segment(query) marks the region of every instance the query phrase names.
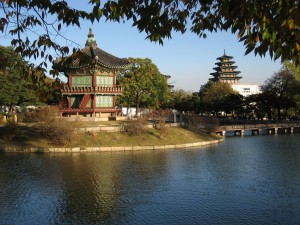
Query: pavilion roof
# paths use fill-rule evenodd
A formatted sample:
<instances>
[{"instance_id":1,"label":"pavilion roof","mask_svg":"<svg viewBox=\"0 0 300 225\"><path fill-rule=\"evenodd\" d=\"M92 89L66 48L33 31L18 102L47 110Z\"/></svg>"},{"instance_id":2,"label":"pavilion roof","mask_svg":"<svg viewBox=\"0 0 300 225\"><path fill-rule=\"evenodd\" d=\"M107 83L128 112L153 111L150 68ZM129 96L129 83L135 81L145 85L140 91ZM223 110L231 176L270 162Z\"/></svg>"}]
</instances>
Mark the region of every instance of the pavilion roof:
<instances>
[{"instance_id":1,"label":"pavilion roof","mask_svg":"<svg viewBox=\"0 0 300 225\"><path fill-rule=\"evenodd\" d=\"M97 44L93 33L91 27L86 42L85 47L78 52L64 58L58 58L54 61L54 65L59 71L63 71L66 69L70 69L81 68L91 64L98 65L106 68L113 69L120 69L128 67L131 63L127 59L123 58L119 58L97 47Z\"/></svg>"}]
</instances>

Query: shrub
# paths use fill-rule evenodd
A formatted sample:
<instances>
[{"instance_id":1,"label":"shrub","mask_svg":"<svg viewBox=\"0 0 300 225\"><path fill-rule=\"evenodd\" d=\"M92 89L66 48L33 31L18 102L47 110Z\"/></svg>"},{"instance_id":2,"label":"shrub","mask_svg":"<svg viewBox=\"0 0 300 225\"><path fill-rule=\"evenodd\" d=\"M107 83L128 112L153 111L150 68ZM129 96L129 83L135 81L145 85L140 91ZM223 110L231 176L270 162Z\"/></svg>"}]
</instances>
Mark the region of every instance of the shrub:
<instances>
[{"instance_id":1,"label":"shrub","mask_svg":"<svg viewBox=\"0 0 300 225\"><path fill-rule=\"evenodd\" d=\"M128 122L124 127L124 131L130 135L138 135L146 132L146 130L147 120L144 118L137 118L137 119L129 121Z\"/></svg>"},{"instance_id":2,"label":"shrub","mask_svg":"<svg viewBox=\"0 0 300 225\"><path fill-rule=\"evenodd\" d=\"M219 126L219 120L215 117L210 116L206 117L200 116L196 114L192 113L190 114L185 114L183 117L184 126L189 130L193 131L197 131L201 129L204 129L210 132L212 132L216 130Z\"/></svg>"},{"instance_id":3,"label":"shrub","mask_svg":"<svg viewBox=\"0 0 300 225\"><path fill-rule=\"evenodd\" d=\"M5 117L6 116L0 113L0 125L4 124Z\"/></svg>"},{"instance_id":4,"label":"shrub","mask_svg":"<svg viewBox=\"0 0 300 225\"><path fill-rule=\"evenodd\" d=\"M163 133L169 132L168 131L168 127L166 125L166 120L171 120L171 118L173 115L173 114L171 110L156 110L147 114L147 117L148 119L153 121L155 125L154 124L154 128L158 129L159 130Z\"/></svg>"},{"instance_id":5,"label":"shrub","mask_svg":"<svg viewBox=\"0 0 300 225\"><path fill-rule=\"evenodd\" d=\"M5 139L7 140L11 140L15 138L20 132L20 130L19 126L15 123L11 121L8 121L4 126L0 128L0 136Z\"/></svg>"},{"instance_id":6,"label":"shrub","mask_svg":"<svg viewBox=\"0 0 300 225\"><path fill-rule=\"evenodd\" d=\"M76 131L76 127L74 122L70 122L60 117L60 113L58 108L54 106L42 107L32 112L27 112L24 118L24 122L33 123L33 127L34 127L36 132L42 136L48 139L52 142L57 144L64 145L69 144L73 142Z\"/></svg>"}]
</instances>

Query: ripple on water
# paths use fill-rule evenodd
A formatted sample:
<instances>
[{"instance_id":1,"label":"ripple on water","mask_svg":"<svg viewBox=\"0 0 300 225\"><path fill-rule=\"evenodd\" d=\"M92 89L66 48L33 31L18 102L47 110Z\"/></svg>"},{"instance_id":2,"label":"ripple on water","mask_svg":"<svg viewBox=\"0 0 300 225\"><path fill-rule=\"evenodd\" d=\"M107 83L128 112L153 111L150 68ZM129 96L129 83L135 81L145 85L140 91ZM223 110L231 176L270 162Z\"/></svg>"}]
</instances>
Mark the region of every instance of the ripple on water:
<instances>
[{"instance_id":1,"label":"ripple on water","mask_svg":"<svg viewBox=\"0 0 300 225\"><path fill-rule=\"evenodd\" d=\"M300 141L299 136L293 135L263 136L239 138L228 138L221 144L198 149L158 151L150 151L90 154L0 154L0 224L297 224L300 220L300 155L299 151Z\"/></svg>"}]
</instances>

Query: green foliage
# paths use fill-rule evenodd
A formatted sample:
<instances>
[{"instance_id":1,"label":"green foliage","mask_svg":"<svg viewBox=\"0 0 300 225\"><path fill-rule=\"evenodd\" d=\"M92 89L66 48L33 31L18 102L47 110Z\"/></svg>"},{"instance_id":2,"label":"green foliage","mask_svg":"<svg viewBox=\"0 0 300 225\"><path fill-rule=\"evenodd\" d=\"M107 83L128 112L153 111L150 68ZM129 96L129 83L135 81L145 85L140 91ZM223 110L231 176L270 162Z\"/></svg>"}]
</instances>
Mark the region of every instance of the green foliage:
<instances>
[{"instance_id":1,"label":"green foliage","mask_svg":"<svg viewBox=\"0 0 300 225\"><path fill-rule=\"evenodd\" d=\"M264 100L264 104L272 109L276 110L278 120L281 119L281 110L285 110L286 114L288 109L295 107L297 104L296 99L295 97L300 95L300 82L296 80L294 75L292 74L290 70L286 69L282 69L282 70L275 74L269 79L265 83L261 88L262 90L261 98Z\"/></svg>"},{"instance_id":2,"label":"green foliage","mask_svg":"<svg viewBox=\"0 0 300 225\"><path fill-rule=\"evenodd\" d=\"M234 104L232 103L232 99L240 99L239 94L235 91L232 88L228 83L215 82L209 81L200 91L200 95L202 106L203 104L203 109L209 112L213 112L215 114L220 111L224 111L228 112L234 110L235 106L239 105L237 104L239 103Z\"/></svg>"},{"instance_id":3,"label":"green foliage","mask_svg":"<svg viewBox=\"0 0 300 225\"><path fill-rule=\"evenodd\" d=\"M60 95L59 91L61 87L61 82L58 80L51 80L45 76L44 72L32 67L22 60L19 54L16 54L11 47L6 47L0 46L0 58L1 62L0 71L0 91L1 89L0 98L0 104L12 108L16 105L35 105L41 102L46 103L49 98L55 98L58 100Z\"/></svg>"},{"instance_id":4,"label":"green foliage","mask_svg":"<svg viewBox=\"0 0 300 225\"><path fill-rule=\"evenodd\" d=\"M191 93L193 92L187 92L181 89L179 90L175 90L171 93L171 97L170 108L176 109L177 110L181 112L192 112L199 113L200 111L200 98L198 93L197 92Z\"/></svg>"},{"instance_id":5,"label":"green foliage","mask_svg":"<svg viewBox=\"0 0 300 225\"><path fill-rule=\"evenodd\" d=\"M4 75L0 76L0 105L1 105L9 107L10 111L12 111L15 105L30 105L35 104L39 101L33 89L32 88L32 83L29 82L23 79L22 78L16 71L12 71L10 75Z\"/></svg>"},{"instance_id":6,"label":"green foliage","mask_svg":"<svg viewBox=\"0 0 300 225\"><path fill-rule=\"evenodd\" d=\"M130 62L132 63L132 67L119 76L118 81L120 85L124 87L123 95L119 99L119 104L126 106L136 106L136 114L138 115L140 107L153 108L160 108L168 101L169 97L169 91L167 82L167 78L160 73L156 65L152 63L151 59L129 58Z\"/></svg>"},{"instance_id":7,"label":"green foliage","mask_svg":"<svg viewBox=\"0 0 300 225\"><path fill-rule=\"evenodd\" d=\"M289 70L295 77L299 82L300 80L300 65L296 66L295 63L294 63L290 61L285 61L283 64L283 69L285 70Z\"/></svg>"},{"instance_id":8,"label":"green foliage","mask_svg":"<svg viewBox=\"0 0 300 225\"><path fill-rule=\"evenodd\" d=\"M61 46L56 41L56 37L61 35L62 27L75 26L80 27L81 20L99 21L101 17L114 21L130 21L141 32L145 32L151 41L157 41L162 44L164 38L170 38L173 31L184 33L188 28L200 37L205 38L208 32L214 32L228 30L237 35L238 39L246 46L245 55L253 51L255 55L265 56L266 52L270 54L271 58L285 60L292 60L298 65L300 61L300 14L299 1L288 1L284 0L270 1L257 1L235 0L228 1L220 0L204 0L200 1L188 0L183 1L179 0L168 1L164 0L134 1L124 0L120 1L114 0L106 1L101 5L99 0L86 1L92 6L90 11L74 9L66 1L60 0L37 1L29 0L10 0L1 2L2 17L0 17L0 31L4 34L8 33L13 38L11 43L22 56L36 58L41 56L46 60L40 65L47 68L47 60L52 61L54 57L46 51L52 48L64 56L71 50L66 46ZM31 38L36 35L27 35L33 30L41 30L37 38Z\"/></svg>"}]
</instances>

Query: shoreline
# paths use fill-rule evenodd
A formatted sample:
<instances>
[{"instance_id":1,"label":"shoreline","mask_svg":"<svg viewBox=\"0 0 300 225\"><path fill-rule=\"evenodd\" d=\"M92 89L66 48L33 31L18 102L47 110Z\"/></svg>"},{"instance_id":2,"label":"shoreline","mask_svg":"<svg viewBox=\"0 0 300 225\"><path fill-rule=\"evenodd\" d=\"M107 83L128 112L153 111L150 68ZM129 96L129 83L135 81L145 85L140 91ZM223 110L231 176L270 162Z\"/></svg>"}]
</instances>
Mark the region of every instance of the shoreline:
<instances>
[{"instance_id":1,"label":"shoreline","mask_svg":"<svg viewBox=\"0 0 300 225\"><path fill-rule=\"evenodd\" d=\"M63 147L59 148L55 147L44 148L34 147L12 147L0 146L0 152L6 153L9 152L17 152L40 153L50 153L55 152L60 153L64 153L69 152L67 153L89 152L110 152L131 151L152 150L175 149L185 148L198 147L221 143L222 142L224 141L224 138L216 140L191 143L182 144L174 145L159 145L137 146L129 146L123 147L125 146L113 147L73 147L74 148Z\"/></svg>"}]
</instances>

